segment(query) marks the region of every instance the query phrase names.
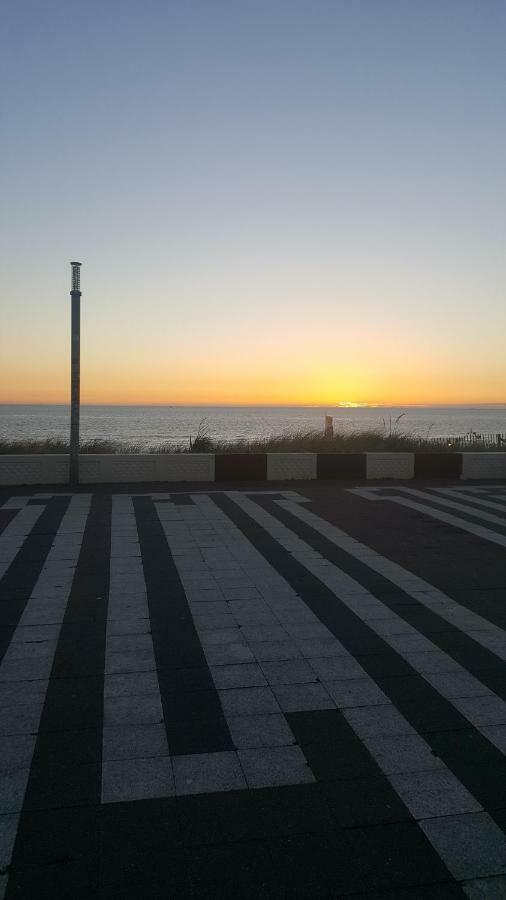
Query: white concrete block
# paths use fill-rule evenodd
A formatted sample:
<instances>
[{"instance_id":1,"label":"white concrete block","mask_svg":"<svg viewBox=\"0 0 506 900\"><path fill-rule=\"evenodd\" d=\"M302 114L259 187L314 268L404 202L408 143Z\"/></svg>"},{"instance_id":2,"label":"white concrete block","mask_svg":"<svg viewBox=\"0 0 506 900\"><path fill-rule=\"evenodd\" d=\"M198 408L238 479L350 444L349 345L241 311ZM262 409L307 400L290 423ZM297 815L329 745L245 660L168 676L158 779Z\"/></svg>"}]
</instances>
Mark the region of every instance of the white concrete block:
<instances>
[{"instance_id":1,"label":"white concrete block","mask_svg":"<svg viewBox=\"0 0 506 900\"><path fill-rule=\"evenodd\" d=\"M414 475L414 453L410 452L368 452L366 455L366 475L367 479L395 479L399 478L404 479L411 479Z\"/></svg>"},{"instance_id":2,"label":"white concrete block","mask_svg":"<svg viewBox=\"0 0 506 900\"><path fill-rule=\"evenodd\" d=\"M0 455L0 484L7 485L48 484L65 483L68 479L68 460L65 455L33 454L14 454L10 455Z\"/></svg>"},{"instance_id":3,"label":"white concrete block","mask_svg":"<svg viewBox=\"0 0 506 900\"><path fill-rule=\"evenodd\" d=\"M90 455L86 454L80 457L80 481L84 483L101 483L132 482L144 481L148 482L156 480L155 460L154 455L120 454L96 454Z\"/></svg>"},{"instance_id":4,"label":"white concrete block","mask_svg":"<svg viewBox=\"0 0 506 900\"><path fill-rule=\"evenodd\" d=\"M80 480L84 483L149 482L166 481L170 482L183 481L214 481L214 454L189 454L120 454L84 455L80 457Z\"/></svg>"},{"instance_id":5,"label":"white concrete block","mask_svg":"<svg viewBox=\"0 0 506 900\"><path fill-rule=\"evenodd\" d=\"M213 453L206 454L190 453L182 453L178 454L159 454L156 459L156 481L208 481L213 482L215 478L215 457Z\"/></svg>"},{"instance_id":6,"label":"white concrete block","mask_svg":"<svg viewBox=\"0 0 506 900\"><path fill-rule=\"evenodd\" d=\"M312 480L316 478L316 470L317 454L310 452L302 452L298 453L267 453L267 476L268 480L291 480L295 479L304 480Z\"/></svg>"},{"instance_id":7,"label":"white concrete block","mask_svg":"<svg viewBox=\"0 0 506 900\"><path fill-rule=\"evenodd\" d=\"M506 478L506 452L464 452L462 455L462 479L497 479Z\"/></svg>"}]
</instances>

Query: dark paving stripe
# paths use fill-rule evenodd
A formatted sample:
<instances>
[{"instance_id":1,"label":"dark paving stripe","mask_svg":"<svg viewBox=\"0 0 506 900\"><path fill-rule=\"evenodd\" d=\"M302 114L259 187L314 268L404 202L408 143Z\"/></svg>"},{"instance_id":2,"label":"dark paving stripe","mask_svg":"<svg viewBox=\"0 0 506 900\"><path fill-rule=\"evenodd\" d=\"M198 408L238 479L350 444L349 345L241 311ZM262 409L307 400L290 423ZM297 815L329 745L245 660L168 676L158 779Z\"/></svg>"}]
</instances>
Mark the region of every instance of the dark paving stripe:
<instances>
[{"instance_id":1,"label":"dark paving stripe","mask_svg":"<svg viewBox=\"0 0 506 900\"><path fill-rule=\"evenodd\" d=\"M506 760L502 753L471 727L467 719L439 694L398 654L342 603L335 594L286 551L260 526L227 497L217 496L215 501L264 556L302 598L309 607L380 686L401 713L426 740L433 749L487 810L506 807ZM440 731L458 733L465 731L472 734L472 742L463 741L459 754L454 754L445 741L437 736ZM256 502L268 509L271 504L263 498L256 498ZM293 528L304 539L306 533ZM277 506L275 515L282 511Z\"/></svg>"},{"instance_id":2,"label":"dark paving stripe","mask_svg":"<svg viewBox=\"0 0 506 900\"><path fill-rule=\"evenodd\" d=\"M378 770L370 757L370 767L359 774L364 778L343 785L341 797L337 785L305 785L282 788L178 798L181 839L191 852L190 865L196 897L245 898L276 897L291 898L334 897L362 890L403 887L420 881L433 882L435 894L446 886L450 892L440 896L463 897L434 850L390 789L391 812L386 794L377 797L376 806L368 811L366 799L359 796L367 776L377 777ZM292 715L301 739L306 741L309 731L338 752L350 734L343 729L343 717L335 711ZM384 823L379 827L369 827L368 823L376 819ZM401 861L399 857L399 839L406 852ZM353 740L346 748L354 753L357 745ZM360 756L369 755L362 746Z\"/></svg>"},{"instance_id":3,"label":"dark paving stripe","mask_svg":"<svg viewBox=\"0 0 506 900\"><path fill-rule=\"evenodd\" d=\"M180 494L174 493L171 497L170 501L161 501L164 502L169 502L176 506L195 506L194 502L190 494Z\"/></svg>"},{"instance_id":4,"label":"dark paving stripe","mask_svg":"<svg viewBox=\"0 0 506 900\"><path fill-rule=\"evenodd\" d=\"M145 497L135 497L133 501L143 564L154 649L169 749L172 755L211 752L235 749L193 620L182 584L153 501Z\"/></svg>"},{"instance_id":5,"label":"dark paving stripe","mask_svg":"<svg viewBox=\"0 0 506 900\"><path fill-rule=\"evenodd\" d=\"M443 500L454 500L459 503L458 497L453 498L447 497L440 497L420 487L417 490L423 491L424 496L413 495L399 491L391 491L404 501L416 504L422 504L439 512L459 518L464 520L464 522L486 528L499 534L506 534L506 516L504 519L504 524L484 519L478 515L480 510L476 509L475 515L467 511L444 505ZM501 517L499 512L488 509L482 509L481 512L499 517ZM459 525L447 523L450 527L458 529ZM420 515L431 515L427 512L418 511ZM461 500L461 504L466 504L466 500ZM486 538L480 538L481 541L486 541Z\"/></svg>"},{"instance_id":6,"label":"dark paving stripe","mask_svg":"<svg viewBox=\"0 0 506 900\"><path fill-rule=\"evenodd\" d=\"M488 687L506 701L506 665L496 655L478 643L455 626L440 617L379 573L374 572L364 563L350 555L286 510L267 500L260 503L314 549L335 565L355 579L390 609L411 625L459 663Z\"/></svg>"},{"instance_id":7,"label":"dark paving stripe","mask_svg":"<svg viewBox=\"0 0 506 900\"><path fill-rule=\"evenodd\" d=\"M314 898L336 898L362 891L401 890L416 885L421 876L428 881L447 881L449 875L430 848L420 840L420 829L412 822L372 828L357 828L323 835L319 834L195 848L191 855L190 869L196 898L219 898L223 900L254 900L280 898L307 900ZM458 888L456 893L436 894L430 896L463 897Z\"/></svg>"},{"instance_id":8,"label":"dark paving stripe","mask_svg":"<svg viewBox=\"0 0 506 900\"><path fill-rule=\"evenodd\" d=\"M186 900L193 897L188 870L187 851L181 840L176 799L161 799L103 805L100 812L100 886L98 897L104 900L120 900L158 900L162 897Z\"/></svg>"},{"instance_id":9,"label":"dark paving stripe","mask_svg":"<svg viewBox=\"0 0 506 900\"><path fill-rule=\"evenodd\" d=\"M317 497L308 508L322 518L342 529L349 535L429 582L463 605L502 627L506 625L506 555L503 548L411 509L387 501L373 502L344 491L338 496ZM442 619L439 631L446 625Z\"/></svg>"},{"instance_id":10,"label":"dark paving stripe","mask_svg":"<svg viewBox=\"0 0 506 900\"><path fill-rule=\"evenodd\" d=\"M28 535L12 563L0 581L0 662L4 656L30 596L38 579L69 503L69 497L51 499Z\"/></svg>"},{"instance_id":11,"label":"dark paving stripe","mask_svg":"<svg viewBox=\"0 0 506 900\"><path fill-rule=\"evenodd\" d=\"M281 788L220 793L106 806L101 809L101 873L100 898L147 898L158 900L161 895L180 898L227 898L233 900L282 897L289 898L335 897L343 891L353 893L359 890L409 888L422 880L428 887L412 898L463 898L461 890L453 881L421 831L408 818L380 828L356 824L353 828L345 825L339 804L313 784ZM350 804L366 813L364 803L352 799L350 790Z\"/></svg>"},{"instance_id":12,"label":"dark paving stripe","mask_svg":"<svg viewBox=\"0 0 506 900\"><path fill-rule=\"evenodd\" d=\"M97 494L92 500L44 706L14 851L6 898L28 897L32 900L60 897L90 898L95 890L98 871L98 816L100 803L103 708L103 682L110 550L111 498ZM78 633L73 626L77 622L82 623Z\"/></svg>"},{"instance_id":13,"label":"dark paving stripe","mask_svg":"<svg viewBox=\"0 0 506 900\"><path fill-rule=\"evenodd\" d=\"M0 535L7 526L14 518L17 514L19 510L13 509L4 509L0 508Z\"/></svg>"}]
</instances>

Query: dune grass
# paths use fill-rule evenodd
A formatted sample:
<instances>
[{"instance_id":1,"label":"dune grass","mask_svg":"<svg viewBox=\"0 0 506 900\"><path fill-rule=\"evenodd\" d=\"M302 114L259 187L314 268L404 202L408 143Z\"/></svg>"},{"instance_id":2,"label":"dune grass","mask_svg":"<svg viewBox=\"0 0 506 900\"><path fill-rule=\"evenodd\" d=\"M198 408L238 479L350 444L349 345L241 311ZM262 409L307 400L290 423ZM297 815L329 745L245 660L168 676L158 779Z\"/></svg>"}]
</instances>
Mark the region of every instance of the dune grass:
<instances>
[{"instance_id":1,"label":"dune grass","mask_svg":"<svg viewBox=\"0 0 506 900\"><path fill-rule=\"evenodd\" d=\"M465 438L433 439L402 431L398 428L391 428L337 432L332 437L326 436L319 430L290 430L280 435L250 440L237 440L231 441L215 440L210 437L206 428L200 427L196 437L187 444L176 445L172 442L163 442L147 446L132 442L123 442L104 439L87 440L81 441L80 452L84 454L113 454L186 453L228 453L305 452L400 452L404 451L449 452L470 450L497 451L497 443L482 441L471 443ZM68 442L60 439L52 438L39 440L17 441L0 440L0 454L67 454L69 450Z\"/></svg>"}]
</instances>

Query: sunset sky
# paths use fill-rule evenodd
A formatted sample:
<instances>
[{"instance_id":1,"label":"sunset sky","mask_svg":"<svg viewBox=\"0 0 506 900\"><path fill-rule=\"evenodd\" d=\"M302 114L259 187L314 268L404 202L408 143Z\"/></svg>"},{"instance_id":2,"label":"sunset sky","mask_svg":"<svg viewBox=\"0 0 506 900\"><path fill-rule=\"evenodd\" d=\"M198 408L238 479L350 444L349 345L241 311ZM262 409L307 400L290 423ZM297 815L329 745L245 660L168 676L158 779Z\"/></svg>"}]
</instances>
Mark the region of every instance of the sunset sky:
<instances>
[{"instance_id":1,"label":"sunset sky","mask_svg":"<svg viewBox=\"0 0 506 900\"><path fill-rule=\"evenodd\" d=\"M0 50L2 89L0 402L65 402L69 394L70 259L82 260L82 402L335 404L344 401L391 404L506 402L506 2L465 0L254 0L20 0L3 5Z\"/></svg>"}]
</instances>

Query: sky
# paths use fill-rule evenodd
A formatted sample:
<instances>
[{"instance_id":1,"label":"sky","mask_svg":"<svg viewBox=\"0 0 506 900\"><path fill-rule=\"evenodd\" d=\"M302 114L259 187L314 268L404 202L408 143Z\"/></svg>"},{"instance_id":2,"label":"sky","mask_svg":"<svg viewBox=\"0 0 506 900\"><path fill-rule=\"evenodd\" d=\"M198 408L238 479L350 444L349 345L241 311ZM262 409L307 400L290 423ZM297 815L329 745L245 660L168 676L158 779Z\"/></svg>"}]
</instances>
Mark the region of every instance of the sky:
<instances>
[{"instance_id":1,"label":"sky","mask_svg":"<svg viewBox=\"0 0 506 900\"><path fill-rule=\"evenodd\" d=\"M506 403L506 4L501 0L206 0L9 0L3 5L0 41L0 237L3 261L0 273L0 402L66 402L69 396L70 260L82 260L82 401L91 403L338 404Z\"/></svg>"}]
</instances>

